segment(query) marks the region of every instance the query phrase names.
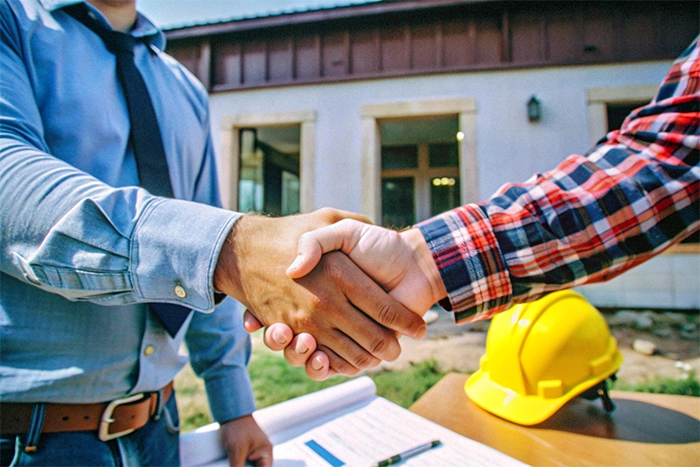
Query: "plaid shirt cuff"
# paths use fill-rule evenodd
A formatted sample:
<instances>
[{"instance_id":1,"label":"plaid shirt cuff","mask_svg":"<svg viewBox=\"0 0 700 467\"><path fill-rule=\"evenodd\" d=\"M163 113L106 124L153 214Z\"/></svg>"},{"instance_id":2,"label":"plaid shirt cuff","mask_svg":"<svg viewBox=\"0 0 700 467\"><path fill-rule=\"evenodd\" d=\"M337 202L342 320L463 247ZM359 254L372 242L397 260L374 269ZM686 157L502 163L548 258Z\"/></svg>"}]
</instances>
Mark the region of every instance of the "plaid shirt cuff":
<instances>
[{"instance_id":1,"label":"plaid shirt cuff","mask_svg":"<svg viewBox=\"0 0 700 467\"><path fill-rule=\"evenodd\" d=\"M512 295L512 284L489 219L477 205L472 204L457 208L432 218L417 225L426 240L448 293L448 298L439 304L445 308L454 310L456 323L490 318L496 313L509 308Z\"/></svg>"}]
</instances>

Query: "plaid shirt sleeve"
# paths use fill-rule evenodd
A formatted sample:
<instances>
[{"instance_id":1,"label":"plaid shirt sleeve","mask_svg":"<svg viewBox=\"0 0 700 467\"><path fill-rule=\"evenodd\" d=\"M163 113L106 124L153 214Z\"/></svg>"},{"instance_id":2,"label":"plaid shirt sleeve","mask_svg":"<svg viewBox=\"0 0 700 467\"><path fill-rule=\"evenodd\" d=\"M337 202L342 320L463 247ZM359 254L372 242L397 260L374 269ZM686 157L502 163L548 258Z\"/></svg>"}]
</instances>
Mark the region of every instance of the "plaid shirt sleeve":
<instances>
[{"instance_id":1,"label":"plaid shirt sleeve","mask_svg":"<svg viewBox=\"0 0 700 467\"><path fill-rule=\"evenodd\" d=\"M417 225L428 243L448 293L441 305L454 311L457 322L489 318L515 304L534 300L551 291L609 279L647 260L681 240L700 227L700 63L697 37L687 50L677 59L649 105L637 109L627 117L620 130L612 131L585 155L571 155L552 171L534 176L524 184L506 184L487 201L456 208Z\"/></svg>"}]
</instances>

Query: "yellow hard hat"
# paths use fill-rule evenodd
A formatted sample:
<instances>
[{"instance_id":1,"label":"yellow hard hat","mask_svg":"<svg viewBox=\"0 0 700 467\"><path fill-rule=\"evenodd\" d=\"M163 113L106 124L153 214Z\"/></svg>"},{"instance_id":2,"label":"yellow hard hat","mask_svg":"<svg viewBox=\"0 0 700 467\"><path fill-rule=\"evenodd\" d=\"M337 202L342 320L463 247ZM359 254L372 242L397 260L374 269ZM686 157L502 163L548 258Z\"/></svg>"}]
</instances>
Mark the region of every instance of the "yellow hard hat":
<instances>
[{"instance_id":1,"label":"yellow hard hat","mask_svg":"<svg viewBox=\"0 0 700 467\"><path fill-rule=\"evenodd\" d=\"M617 343L601 313L577 292L567 290L552 293L534 302L515 306L493 317L487 336L486 351L480 362L480 369L467 380L465 390L470 399L484 409L503 418L522 425L534 425L547 419L567 402L577 396L592 398L590 389L602 397L608 410L614 409L607 395L606 379L614 376L623 359L617 348Z\"/></svg>"}]
</instances>

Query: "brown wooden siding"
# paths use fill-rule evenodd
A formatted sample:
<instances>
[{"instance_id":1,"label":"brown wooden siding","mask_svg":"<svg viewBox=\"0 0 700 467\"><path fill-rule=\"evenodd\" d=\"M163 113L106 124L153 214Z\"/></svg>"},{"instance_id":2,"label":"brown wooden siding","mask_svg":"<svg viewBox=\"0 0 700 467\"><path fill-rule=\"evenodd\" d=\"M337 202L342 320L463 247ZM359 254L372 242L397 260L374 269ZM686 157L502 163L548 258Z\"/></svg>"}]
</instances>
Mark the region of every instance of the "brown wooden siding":
<instances>
[{"instance_id":1,"label":"brown wooden siding","mask_svg":"<svg viewBox=\"0 0 700 467\"><path fill-rule=\"evenodd\" d=\"M447 72L505 68L625 62L674 58L699 34L699 1L597 2L453 2L415 3L416 9L396 11L386 8L368 14L304 23L302 14L288 24L278 17L273 27L241 28L226 31L225 25L218 25L215 33L195 27L189 35L186 28L169 32L169 52L202 80L211 91Z\"/></svg>"}]
</instances>

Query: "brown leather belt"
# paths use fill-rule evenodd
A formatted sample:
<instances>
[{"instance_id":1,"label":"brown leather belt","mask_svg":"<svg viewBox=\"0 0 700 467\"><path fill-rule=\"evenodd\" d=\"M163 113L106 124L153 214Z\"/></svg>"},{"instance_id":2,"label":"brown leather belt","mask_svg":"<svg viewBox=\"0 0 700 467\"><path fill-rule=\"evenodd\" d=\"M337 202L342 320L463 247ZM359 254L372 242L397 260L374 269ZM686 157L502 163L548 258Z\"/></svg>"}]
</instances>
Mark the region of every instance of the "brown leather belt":
<instances>
[{"instance_id":1,"label":"brown leather belt","mask_svg":"<svg viewBox=\"0 0 700 467\"><path fill-rule=\"evenodd\" d=\"M109 402L85 404L46 403L42 432L47 433L85 431L98 431L98 437L104 441L128 434L145 425L154 414L166 403L173 391L172 381L159 392L136 394ZM35 403L0 403L0 434L5 435L14 435L25 434L29 430Z\"/></svg>"}]
</instances>

